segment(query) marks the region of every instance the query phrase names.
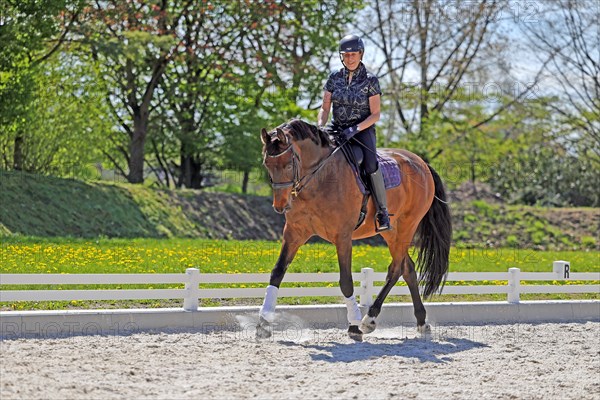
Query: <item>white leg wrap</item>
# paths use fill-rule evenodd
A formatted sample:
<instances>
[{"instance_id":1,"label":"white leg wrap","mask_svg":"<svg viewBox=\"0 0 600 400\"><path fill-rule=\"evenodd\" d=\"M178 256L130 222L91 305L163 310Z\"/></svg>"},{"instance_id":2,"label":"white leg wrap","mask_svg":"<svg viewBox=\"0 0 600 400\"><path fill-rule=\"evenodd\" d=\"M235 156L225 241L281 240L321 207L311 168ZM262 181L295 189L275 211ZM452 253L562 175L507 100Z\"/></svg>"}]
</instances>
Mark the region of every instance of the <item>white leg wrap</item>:
<instances>
[{"instance_id":1,"label":"white leg wrap","mask_svg":"<svg viewBox=\"0 0 600 400\"><path fill-rule=\"evenodd\" d=\"M430 334L431 332L431 327L429 323L425 323L425 324L421 326L417 326L417 329L418 333L425 335Z\"/></svg>"},{"instance_id":2,"label":"white leg wrap","mask_svg":"<svg viewBox=\"0 0 600 400\"><path fill-rule=\"evenodd\" d=\"M269 322L273 322L275 317L275 310L277 299L278 291L279 289L274 286L270 285L266 288L266 292L263 304L260 310L259 315L263 318Z\"/></svg>"},{"instance_id":3,"label":"white leg wrap","mask_svg":"<svg viewBox=\"0 0 600 400\"><path fill-rule=\"evenodd\" d=\"M350 325L360 325L362 319L362 315L354 295L344 299L347 309L347 317Z\"/></svg>"}]
</instances>

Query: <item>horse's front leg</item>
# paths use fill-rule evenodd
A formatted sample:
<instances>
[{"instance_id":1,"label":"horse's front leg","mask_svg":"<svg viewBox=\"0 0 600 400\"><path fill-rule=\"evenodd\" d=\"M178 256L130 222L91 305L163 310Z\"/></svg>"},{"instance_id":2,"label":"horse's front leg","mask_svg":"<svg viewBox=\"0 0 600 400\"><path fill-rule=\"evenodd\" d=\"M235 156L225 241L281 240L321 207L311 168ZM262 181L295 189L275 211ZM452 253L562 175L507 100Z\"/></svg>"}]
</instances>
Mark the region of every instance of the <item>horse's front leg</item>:
<instances>
[{"instance_id":1,"label":"horse's front leg","mask_svg":"<svg viewBox=\"0 0 600 400\"><path fill-rule=\"evenodd\" d=\"M283 279L289 265L295 256L300 246L306 242L309 236L300 235L290 230L284 227L284 238L278 259L271 273L269 284L266 289L264 300L259 312L259 322L256 335L259 338L267 338L271 336L271 324L274 320L275 316L275 311L279 287Z\"/></svg>"},{"instance_id":2,"label":"horse's front leg","mask_svg":"<svg viewBox=\"0 0 600 400\"><path fill-rule=\"evenodd\" d=\"M340 271L340 278L339 282L341 291L344 296L344 300L347 308L347 316L349 324L348 333L351 338L357 341L362 341L362 333L359 329L362 317L362 315L354 294L354 289L351 266L352 252L352 242L350 238L349 239L337 242L336 245L338 260Z\"/></svg>"}]
</instances>

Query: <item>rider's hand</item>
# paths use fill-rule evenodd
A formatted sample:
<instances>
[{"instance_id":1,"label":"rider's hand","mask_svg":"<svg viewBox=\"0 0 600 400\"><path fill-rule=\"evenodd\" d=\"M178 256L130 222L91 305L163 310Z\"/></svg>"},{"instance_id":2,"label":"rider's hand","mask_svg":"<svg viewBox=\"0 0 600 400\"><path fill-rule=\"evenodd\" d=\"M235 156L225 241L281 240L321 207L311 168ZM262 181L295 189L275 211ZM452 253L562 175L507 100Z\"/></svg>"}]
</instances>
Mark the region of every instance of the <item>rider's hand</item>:
<instances>
[{"instance_id":1,"label":"rider's hand","mask_svg":"<svg viewBox=\"0 0 600 400\"><path fill-rule=\"evenodd\" d=\"M342 132L343 137L347 140L348 140L354 136L355 134L359 132L358 125L357 125L344 129Z\"/></svg>"},{"instance_id":2,"label":"rider's hand","mask_svg":"<svg viewBox=\"0 0 600 400\"><path fill-rule=\"evenodd\" d=\"M340 134L341 135L336 135L332 136L333 141L336 146L339 147L346 143L347 140Z\"/></svg>"}]
</instances>

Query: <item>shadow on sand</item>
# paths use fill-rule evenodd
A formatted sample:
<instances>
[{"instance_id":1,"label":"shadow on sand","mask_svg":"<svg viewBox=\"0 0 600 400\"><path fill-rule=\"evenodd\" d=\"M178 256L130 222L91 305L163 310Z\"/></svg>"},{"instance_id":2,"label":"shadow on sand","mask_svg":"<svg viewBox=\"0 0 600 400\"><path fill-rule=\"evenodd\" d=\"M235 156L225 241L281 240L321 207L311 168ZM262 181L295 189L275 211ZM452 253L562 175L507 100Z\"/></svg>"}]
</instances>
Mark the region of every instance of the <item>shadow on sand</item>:
<instances>
[{"instance_id":1,"label":"shadow on sand","mask_svg":"<svg viewBox=\"0 0 600 400\"><path fill-rule=\"evenodd\" d=\"M484 348L489 346L483 343L461 338L445 338L443 342L433 341L419 338L387 339L385 343L372 343L368 342L354 343L347 343L329 342L322 344L306 344L287 341L280 341L281 345L302 347L313 351L310 355L314 361L341 362L346 363L384 357L400 357L417 360L421 362L444 363L454 361L449 355L469 350L475 348Z\"/></svg>"}]
</instances>

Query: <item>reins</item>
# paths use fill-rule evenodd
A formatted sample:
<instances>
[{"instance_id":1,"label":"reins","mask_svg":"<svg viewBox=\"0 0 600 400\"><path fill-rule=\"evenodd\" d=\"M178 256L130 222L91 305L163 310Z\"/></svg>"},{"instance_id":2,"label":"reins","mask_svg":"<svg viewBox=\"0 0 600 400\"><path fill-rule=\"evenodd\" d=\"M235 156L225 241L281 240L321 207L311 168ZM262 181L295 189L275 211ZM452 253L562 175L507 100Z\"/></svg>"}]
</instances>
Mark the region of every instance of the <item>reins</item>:
<instances>
[{"instance_id":1,"label":"reins","mask_svg":"<svg viewBox=\"0 0 600 400\"><path fill-rule=\"evenodd\" d=\"M304 179L308 177L307 181L302 185L298 187L297 185L295 188L295 193L293 192L296 196L303 190L314 177L317 173L341 147L340 145L340 147L336 147L328 156L320 161L318 166L317 167L312 173L305 175L301 178L300 179L297 184L299 185Z\"/></svg>"},{"instance_id":2,"label":"reins","mask_svg":"<svg viewBox=\"0 0 600 400\"><path fill-rule=\"evenodd\" d=\"M284 150L276 155L270 155L266 154L265 157L274 158L280 157L290 151L292 154L292 160L293 178L291 181L283 182L273 182L271 178L269 177L270 182L273 189L282 189L292 186L292 194L297 197L308 184L316 175L331 158L341 147L336 147L328 156L321 160L317 166L312 172L300 177L299 176L299 168L300 158L294 149L293 143ZM307 180L303 183L302 183L305 179Z\"/></svg>"}]
</instances>

